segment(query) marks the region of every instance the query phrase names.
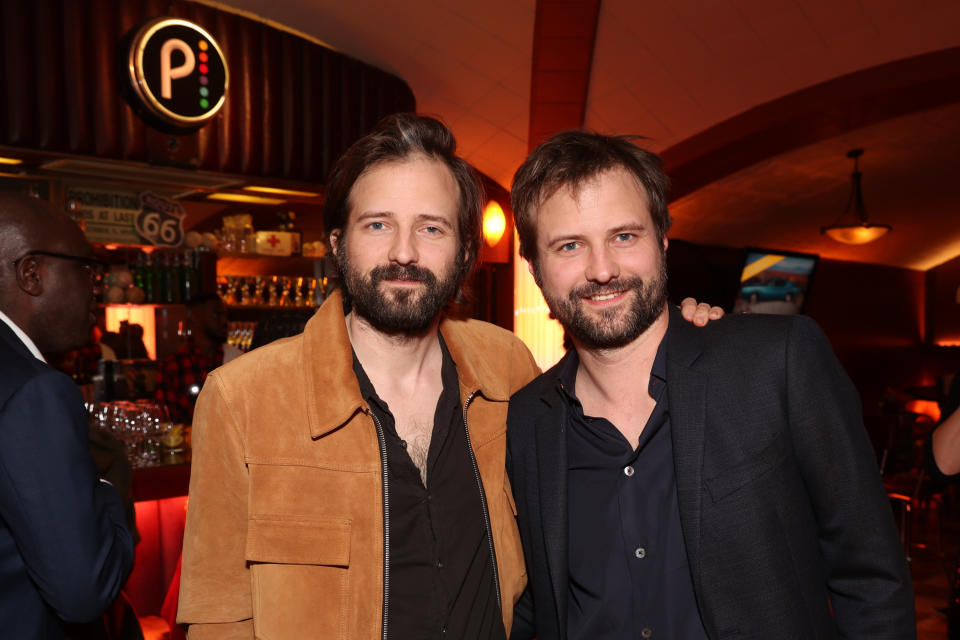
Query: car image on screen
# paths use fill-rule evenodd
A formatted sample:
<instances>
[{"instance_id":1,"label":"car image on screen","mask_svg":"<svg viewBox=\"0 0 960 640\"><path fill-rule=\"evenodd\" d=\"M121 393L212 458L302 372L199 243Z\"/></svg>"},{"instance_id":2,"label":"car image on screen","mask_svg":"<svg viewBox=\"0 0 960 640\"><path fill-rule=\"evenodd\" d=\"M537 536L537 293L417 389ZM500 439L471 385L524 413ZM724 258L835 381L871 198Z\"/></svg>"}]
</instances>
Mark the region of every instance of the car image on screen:
<instances>
[{"instance_id":1,"label":"car image on screen","mask_svg":"<svg viewBox=\"0 0 960 640\"><path fill-rule=\"evenodd\" d=\"M795 283L783 277L773 277L766 281L755 279L745 282L741 288L740 297L752 303L767 301L780 301L793 302L799 297L803 295L803 289Z\"/></svg>"}]
</instances>

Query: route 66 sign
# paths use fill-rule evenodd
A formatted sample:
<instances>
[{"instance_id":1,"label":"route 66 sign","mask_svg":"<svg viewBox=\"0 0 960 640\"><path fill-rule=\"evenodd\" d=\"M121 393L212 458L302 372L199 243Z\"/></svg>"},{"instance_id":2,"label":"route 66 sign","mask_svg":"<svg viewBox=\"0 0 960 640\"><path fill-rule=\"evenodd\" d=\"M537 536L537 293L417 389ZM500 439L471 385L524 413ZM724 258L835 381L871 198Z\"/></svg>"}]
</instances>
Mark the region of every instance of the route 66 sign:
<instances>
[{"instance_id":1,"label":"route 66 sign","mask_svg":"<svg viewBox=\"0 0 960 640\"><path fill-rule=\"evenodd\" d=\"M184 236L183 227L183 220L186 214L181 204L173 200L169 200L151 192L140 193L141 209L135 220L136 232L151 244L161 246L177 247L181 244Z\"/></svg>"}]
</instances>

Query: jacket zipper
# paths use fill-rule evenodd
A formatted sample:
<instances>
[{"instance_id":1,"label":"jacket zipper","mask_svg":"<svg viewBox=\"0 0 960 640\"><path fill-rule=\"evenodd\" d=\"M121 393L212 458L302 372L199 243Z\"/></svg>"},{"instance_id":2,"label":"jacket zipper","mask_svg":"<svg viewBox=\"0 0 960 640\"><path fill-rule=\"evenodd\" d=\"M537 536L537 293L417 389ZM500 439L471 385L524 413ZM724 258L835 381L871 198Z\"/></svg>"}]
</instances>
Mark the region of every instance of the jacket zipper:
<instances>
[{"instance_id":1,"label":"jacket zipper","mask_svg":"<svg viewBox=\"0 0 960 640\"><path fill-rule=\"evenodd\" d=\"M367 407L364 411L373 419L377 434L380 451L383 511L384 558L383 563L383 592L382 615L382 640L387 640L388 634L388 620L390 572L389 573L390 561L389 486L388 479L388 465L386 444L382 426L376 415Z\"/></svg>"},{"instance_id":2,"label":"jacket zipper","mask_svg":"<svg viewBox=\"0 0 960 640\"><path fill-rule=\"evenodd\" d=\"M467 410L474 397L477 395L477 391L473 391L468 397L463 407L463 422L466 434L468 449L475 477L480 493L482 510L488 542L491 562L493 572L495 591L497 603L502 615L503 608L501 600L499 578L487 501L485 493L471 441L467 419Z\"/></svg>"}]
</instances>

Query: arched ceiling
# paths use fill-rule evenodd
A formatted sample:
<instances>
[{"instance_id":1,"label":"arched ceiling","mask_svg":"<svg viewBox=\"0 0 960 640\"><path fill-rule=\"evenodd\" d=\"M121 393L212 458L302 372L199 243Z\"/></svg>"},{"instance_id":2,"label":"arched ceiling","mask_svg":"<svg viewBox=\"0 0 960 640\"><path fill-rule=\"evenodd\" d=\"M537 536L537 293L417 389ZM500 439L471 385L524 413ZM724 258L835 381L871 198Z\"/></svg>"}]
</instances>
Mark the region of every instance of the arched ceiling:
<instances>
[{"instance_id":1,"label":"arched ceiling","mask_svg":"<svg viewBox=\"0 0 960 640\"><path fill-rule=\"evenodd\" d=\"M920 4L893 0L691 0L669 3L645 0L600 0L583 125L602 132L640 134L650 148L662 154L679 190L671 209L676 219L673 236L694 242L738 247L752 245L814 252L832 258L925 269L960 254L960 164L960 87L960 55L938 55L960 46L960 4L954 0L928 0ZM229 0L216 6L246 13L299 32L404 78L414 91L420 111L438 114L451 126L467 159L506 188L527 151L531 108L531 65L539 31L538 14L582 16L582 6L598 0L351 0ZM868 215L873 221L892 223L894 231L875 243L859 247L842 246L818 234L843 211L849 192L850 163L843 155L854 146L868 149L861 162ZM562 65L564 48L555 42L551 59ZM930 99L911 101L919 93Z\"/></svg>"}]
</instances>

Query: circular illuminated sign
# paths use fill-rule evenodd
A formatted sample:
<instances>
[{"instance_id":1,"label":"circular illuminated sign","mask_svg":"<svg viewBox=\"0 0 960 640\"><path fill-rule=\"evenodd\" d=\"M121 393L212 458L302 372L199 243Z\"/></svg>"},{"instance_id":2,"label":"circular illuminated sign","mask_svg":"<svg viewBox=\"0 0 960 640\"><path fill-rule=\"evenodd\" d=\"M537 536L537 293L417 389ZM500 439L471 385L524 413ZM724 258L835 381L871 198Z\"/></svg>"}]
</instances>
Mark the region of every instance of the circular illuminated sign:
<instances>
[{"instance_id":1,"label":"circular illuminated sign","mask_svg":"<svg viewBox=\"0 0 960 640\"><path fill-rule=\"evenodd\" d=\"M186 20L167 18L160 18L144 24L133 37L129 49L128 62L129 80L137 100L146 110L147 114L167 125L182 129L196 129L203 125L217 113L224 103L228 86L228 72L224 56L217 42L203 28Z\"/></svg>"}]
</instances>

